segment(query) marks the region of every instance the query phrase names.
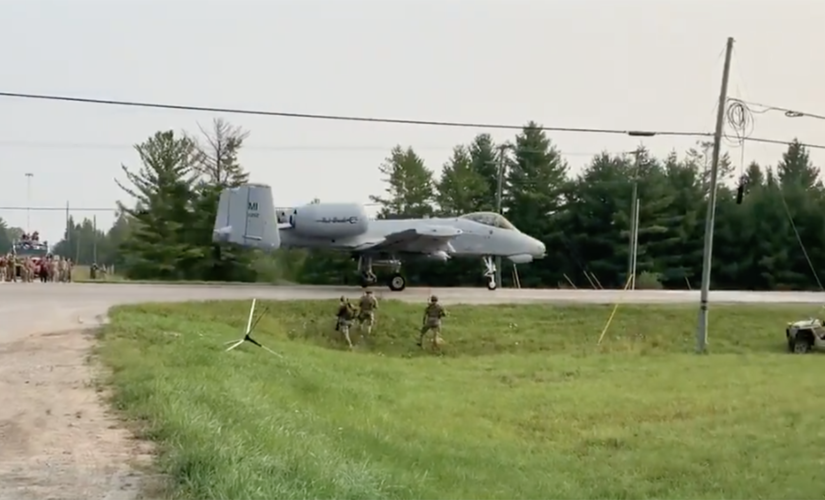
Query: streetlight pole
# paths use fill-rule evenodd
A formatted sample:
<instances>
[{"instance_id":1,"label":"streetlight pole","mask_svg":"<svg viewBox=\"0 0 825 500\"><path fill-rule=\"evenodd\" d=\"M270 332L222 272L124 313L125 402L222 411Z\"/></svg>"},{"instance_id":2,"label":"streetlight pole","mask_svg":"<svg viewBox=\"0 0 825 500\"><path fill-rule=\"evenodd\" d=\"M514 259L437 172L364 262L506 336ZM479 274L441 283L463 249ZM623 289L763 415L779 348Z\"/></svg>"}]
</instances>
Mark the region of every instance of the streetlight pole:
<instances>
[{"instance_id":1,"label":"streetlight pole","mask_svg":"<svg viewBox=\"0 0 825 500\"><path fill-rule=\"evenodd\" d=\"M640 145L632 153L635 158L633 170L633 178L630 220L629 255L627 284L630 289L635 290L636 280L636 270L638 246L638 236L639 210L640 204L638 198L638 181L640 165L640 156L644 148ZM627 131L627 135L631 137L654 137L657 132L645 131Z\"/></svg>"},{"instance_id":2,"label":"streetlight pole","mask_svg":"<svg viewBox=\"0 0 825 500\"><path fill-rule=\"evenodd\" d=\"M35 174L28 172L25 175L27 184L27 188L26 221L26 232L30 235L30 219L31 197L31 185L32 179Z\"/></svg>"}]
</instances>

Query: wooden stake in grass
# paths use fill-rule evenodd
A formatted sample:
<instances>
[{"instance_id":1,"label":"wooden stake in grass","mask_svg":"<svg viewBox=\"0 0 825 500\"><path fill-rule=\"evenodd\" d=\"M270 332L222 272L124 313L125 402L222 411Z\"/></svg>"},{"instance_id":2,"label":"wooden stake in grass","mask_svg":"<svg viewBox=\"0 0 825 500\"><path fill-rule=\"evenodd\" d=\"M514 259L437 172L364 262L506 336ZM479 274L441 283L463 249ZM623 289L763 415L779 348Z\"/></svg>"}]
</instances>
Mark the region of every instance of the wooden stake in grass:
<instances>
[{"instance_id":1,"label":"wooden stake in grass","mask_svg":"<svg viewBox=\"0 0 825 500\"><path fill-rule=\"evenodd\" d=\"M239 340L236 340L225 342L224 345L233 344L224 351L226 352L231 351L245 342L249 342L279 357L283 356L261 344L251 337L251 333L254 328L266 313L269 309L265 309L261 315L253 322L254 313L256 305L256 299L253 298L251 305L244 337Z\"/></svg>"}]
</instances>

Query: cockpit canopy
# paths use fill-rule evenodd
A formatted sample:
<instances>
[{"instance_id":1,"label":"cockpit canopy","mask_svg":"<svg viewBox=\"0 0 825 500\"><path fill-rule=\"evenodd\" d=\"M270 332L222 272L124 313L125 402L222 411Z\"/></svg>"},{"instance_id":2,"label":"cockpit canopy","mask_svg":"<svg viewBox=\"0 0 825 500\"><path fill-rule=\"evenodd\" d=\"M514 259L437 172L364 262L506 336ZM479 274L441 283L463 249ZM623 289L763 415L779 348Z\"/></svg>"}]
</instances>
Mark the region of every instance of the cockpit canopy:
<instances>
[{"instance_id":1,"label":"cockpit canopy","mask_svg":"<svg viewBox=\"0 0 825 500\"><path fill-rule=\"evenodd\" d=\"M460 218L469 220L486 225L507 230L517 230L515 226L502 215L494 212L476 212L463 215Z\"/></svg>"}]
</instances>

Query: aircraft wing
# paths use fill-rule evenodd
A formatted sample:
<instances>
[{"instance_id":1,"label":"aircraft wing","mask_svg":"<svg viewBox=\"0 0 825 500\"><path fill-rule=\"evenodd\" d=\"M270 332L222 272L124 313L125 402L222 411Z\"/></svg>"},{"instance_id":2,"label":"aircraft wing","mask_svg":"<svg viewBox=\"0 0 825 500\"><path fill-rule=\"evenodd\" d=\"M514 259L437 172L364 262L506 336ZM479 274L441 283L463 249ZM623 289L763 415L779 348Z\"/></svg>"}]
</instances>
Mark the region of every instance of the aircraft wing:
<instances>
[{"instance_id":1,"label":"aircraft wing","mask_svg":"<svg viewBox=\"0 0 825 500\"><path fill-rule=\"evenodd\" d=\"M448 226L426 226L397 231L386 235L382 241L360 245L353 250L360 252L369 252L430 253L441 250L451 250L450 241L463 232L459 229Z\"/></svg>"}]
</instances>

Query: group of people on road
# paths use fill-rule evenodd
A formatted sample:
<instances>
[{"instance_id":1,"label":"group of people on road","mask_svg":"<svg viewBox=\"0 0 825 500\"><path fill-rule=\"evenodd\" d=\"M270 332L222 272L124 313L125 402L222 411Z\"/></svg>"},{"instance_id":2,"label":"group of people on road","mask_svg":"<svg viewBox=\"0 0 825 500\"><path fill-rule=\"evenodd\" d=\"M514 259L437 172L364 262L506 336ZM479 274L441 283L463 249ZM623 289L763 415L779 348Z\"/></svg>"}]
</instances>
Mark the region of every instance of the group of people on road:
<instances>
[{"instance_id":1,"label":"group of people on road","mask_svg":"<svg viewBox=\"0 0 825 500\"><path fill-rule=\"evenodd\" d=\"M345 296L341 297L336 316L337 318L336 328L344 337L349 348L353 349L353 343L350 334L350 329L355 321L360 334L369 336L375 324L378 302L371 290L366 290L355 306ZM433 349L438 349L442 343L441 334L441 328L442 320L447 314L443 306L438 303L438 298L434 295L429 298L427 306L424 312L422 324L417 343L417 347L423 347L424 339L428 332L433 331L432 344Z\"/></svg>"},{"instance_id":2,"label":"group of people on road","mask_svg":"<svg viewBox=\"0 0 825 500\"><path fill-rule=\"evenodd\" d=\"M31 234L25 233L22 234L20 239L22 243L39 243L40 241L39 231L35 231Z\"/></svg>"},{"instance_id":3,"label":"group of people on road","mask_svg":"<svg viewBox=\"0 0 825 500\"><path fill-rule=\"evenodd\" d=\"M44 283L49 282L70 282L72 278L72 271L73 265L71 260L49 254L42 258L27 256L22 256L9 253L4 256L0 254L0 282L17 282L30 283L38 280Z\"/></svg>"}]
</instances>

